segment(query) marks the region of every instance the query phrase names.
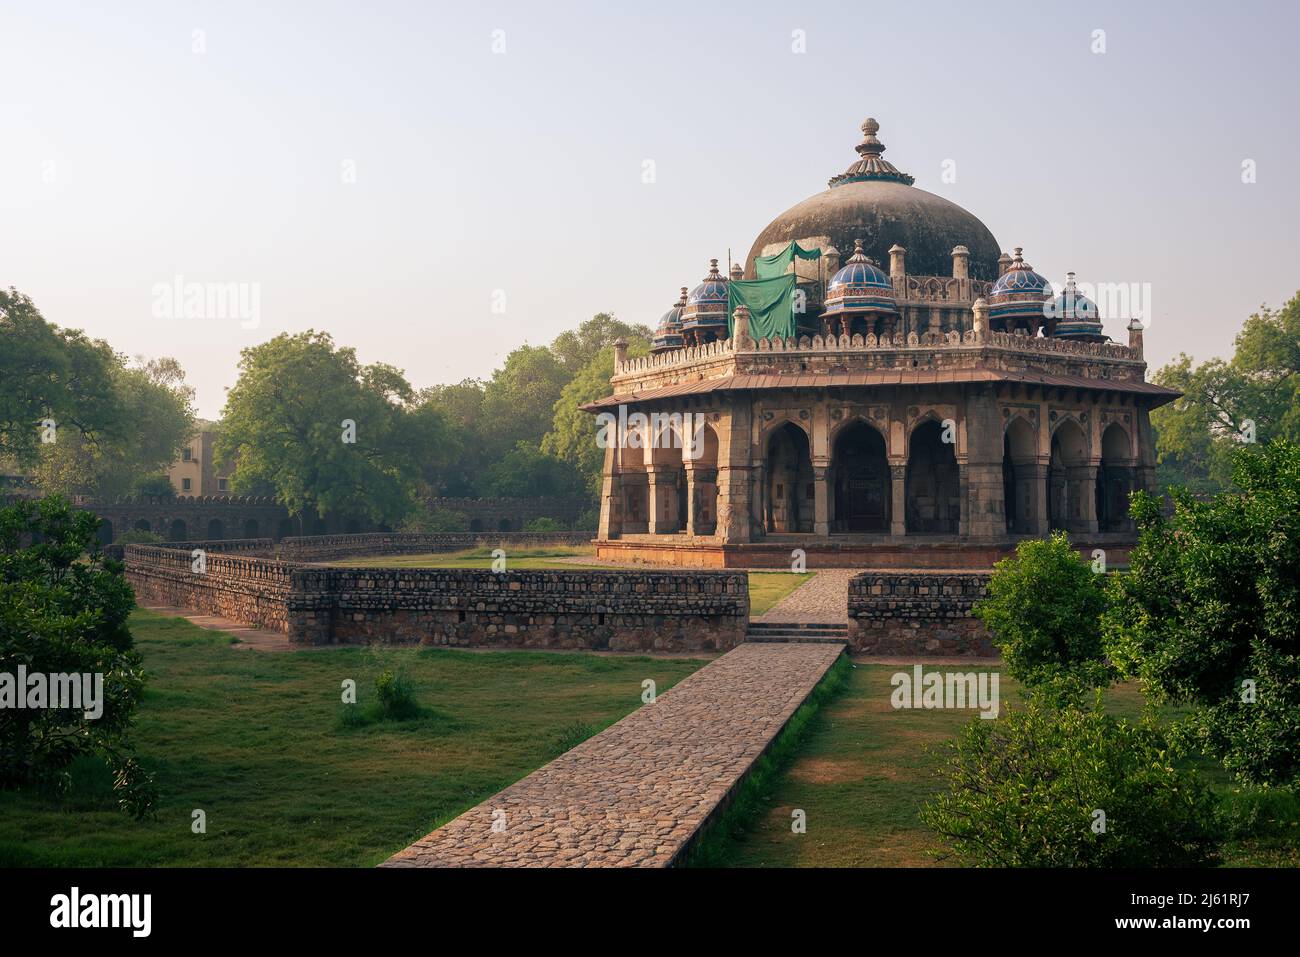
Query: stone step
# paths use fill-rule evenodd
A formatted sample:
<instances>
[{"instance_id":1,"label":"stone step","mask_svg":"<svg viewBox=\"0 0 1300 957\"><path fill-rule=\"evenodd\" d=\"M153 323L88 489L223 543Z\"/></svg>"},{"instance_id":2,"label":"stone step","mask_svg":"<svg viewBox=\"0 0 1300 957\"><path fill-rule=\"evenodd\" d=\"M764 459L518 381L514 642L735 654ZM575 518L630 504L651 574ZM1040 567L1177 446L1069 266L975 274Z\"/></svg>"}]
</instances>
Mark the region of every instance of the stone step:
<instances>
[{"instance_id":1,"label":"stone step","mask_svg":"<svg viewBox=\"0 0 1300 957\"><path fill-rule=\"evenodd\" d=\"M795 643L847 645L847 635L818 635L814 634L774 633L765 632L757 634L750 633L746 637L746 643Z\"/></svg>"},{"instance_id":2,"label":"stone step","mask_svg":"<svg viewBox=\"0 0 1300 957\"><path fill-rule=\"evenodd\" d=\"M848 627L846 623L800 623L778 622L751 622L747 625L750 632L787 632L808 633L847 634Z\"/></svg>"},{"instance_id":3,"label":"stone step","mask_svg":"<svg viewBox=\"0 0 1300 957\"><path fill-rule=\"evenodd\" d=\"M848 639L847 624L833 623L793 623L771 622L750 622L746 636L746 642L846 644Z\"/></svg>"}]
</instances>

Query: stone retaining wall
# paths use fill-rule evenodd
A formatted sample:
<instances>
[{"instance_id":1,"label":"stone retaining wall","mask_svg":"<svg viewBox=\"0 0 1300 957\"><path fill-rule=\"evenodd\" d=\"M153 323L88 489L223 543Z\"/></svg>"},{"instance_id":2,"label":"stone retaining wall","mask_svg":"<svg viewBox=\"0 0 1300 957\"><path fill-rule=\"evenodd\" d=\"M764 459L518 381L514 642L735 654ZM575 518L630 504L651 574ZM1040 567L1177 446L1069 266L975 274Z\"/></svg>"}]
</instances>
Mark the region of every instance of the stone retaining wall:
<instances>
[{"instance_id":1,"label":"stone retaining wall","mask_svg":"<svg viewBox=\"0 0 1300 957\"><path fill-rule=\"evenodd\" d=\"M257 542L242 543L244 554L223 554L226 542L125 546L126 576L142 604L178 606L285 633L291 641L315 644L379 642L476 646L679 651L725 650L743 642L749 614L748 582L745 573L707 572L554 570L495 573L485 570L324 567L251 554L263 546ZM194 571L192 548L205 548L206 571Z\"/></svg>"},{"instance_id":2,"label":"stone retaining wall","mask_svg":"<svg viewBox=\"0 0 1300 957\"><path fill-rule=\"evenodd\" d=\"M133 588L139 603L182 607L207 614L218 615L252 626L289 633L288 597L294 588L293 575L296 566L262 557L207 552L204 557L205 569L202 573L194 571L194 558L189 547L169 547L129 544L125 549L126 578ZM193 543L196 548L204 543Z\"/></svg>"},{"instance_id":3,"label":"stone retaining wall","mask_svg":"<svg viewBox=\"0 0 1300 957\"><path fill-rule=\"evenodd\" d=\"M854 651L874 655L964 655L993 656L997 653L983 624L970 614L974 603L987 595L990 573L921 571L867 572L850 579L848 594L849 639Z\"/></svg>"},{"instance_id":4,"label":"stone retaining wall","mask_svg":"<svg viewBox=\"0 0 1300 957\"><path fill-rule=\"evenodd\" d=\"M313 643L348 642L418 643L457 646L504 646L643 651L727 650L743 641L749 614L747 577L742 573L678 573L633 571L543 570L498 573L460 569L304 568L295 578L296 589L291 599L291 637Z\"/></svg>"}]
</instances>

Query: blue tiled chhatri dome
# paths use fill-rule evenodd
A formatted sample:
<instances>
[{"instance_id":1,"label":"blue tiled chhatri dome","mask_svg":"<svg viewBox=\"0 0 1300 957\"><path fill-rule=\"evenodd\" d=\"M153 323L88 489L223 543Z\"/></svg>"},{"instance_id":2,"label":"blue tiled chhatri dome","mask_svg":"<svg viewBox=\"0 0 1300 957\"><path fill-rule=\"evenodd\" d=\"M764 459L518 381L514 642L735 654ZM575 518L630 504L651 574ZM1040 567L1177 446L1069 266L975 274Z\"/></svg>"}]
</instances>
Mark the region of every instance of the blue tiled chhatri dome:
<instances>
[{"instance_id":1,"label":"blue tiled chhatri dome","mask_svg":"<svg viewBox=\"0 0 1300 957\"><path fill-rule=\"evenodd\" d=\"M859 312L873 312L898 313L891 278L865 255L862 241L855 238L855 251L844 266L835 273L827 287L824 314Z\"/></svg>"},{"instance_id":2,"label":"blue tiled chhatri dome","mask_svg":"<svg viewBox=\"0 0 1300 957\"><path fill-rule=\"evenodd\" d=\"M1075 339L1087 341L1105 341L1109 338L1103 334L1101 320L1097 305L1077 291L1074 272L1069 272L1065 289L1052 302L1049 308L1049 320L1055 320L1054 335L1059 338Z\"/></svg>"},{"instance_id":3,"label":"blue tiled chhatri dome","mask_svg":"<svg viewBox=\"0 0 1300 957\"><path fill-rule=\"evenodd\" d=\"M1023 260L1021 247L1016 247L1014 259L1007 271L997 279L988 297L990 323L1005 321L1031 320L1035 327L1045 319L1045 302L1051 298L1051 285L1044 277L1038 274Z\"/></svg>"},{"instance_id":4,"label":"blue tiled chhatri dome","mask_svg":"<svg viewBox=\"0 0 1300 957\"><path fill-rule=\"evenodd\" d=\"M720 329L724 335L728 327L727 309L728 305L728 280L719 273L717 259L711 259L709 273L688 295L681 314L681 330L685 333L693 330Z\"/></svg>"},{"instance_id":5,"label":"blue tiled chhatri dome","mask_svg":"<svg viewBox=\"0 0 1300 957\"><path fill-rule=\"evenodd\" d=\"M652 340L652 352L657 352L669 349L680 348L685 344L681 329L681 319L682 313L687 303L688 295L687 287L681 287L679 300L662 316Z\"/></svg>"}]
</instances>

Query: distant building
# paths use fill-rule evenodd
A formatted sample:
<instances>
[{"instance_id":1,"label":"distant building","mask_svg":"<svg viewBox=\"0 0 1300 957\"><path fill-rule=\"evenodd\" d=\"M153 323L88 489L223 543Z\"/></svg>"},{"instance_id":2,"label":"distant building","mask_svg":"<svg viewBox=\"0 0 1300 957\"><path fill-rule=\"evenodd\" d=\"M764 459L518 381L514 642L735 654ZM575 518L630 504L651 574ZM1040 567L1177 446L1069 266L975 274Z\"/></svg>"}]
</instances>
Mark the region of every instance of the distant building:
<instances>
[{"instance_id":1,"label":"distant building","mask_svg":"<svg viewBox=\"0 0 1300 957\"><path fill-rule=\"evenodd\" d=\"M230 494L229 479L234 470L233 464L217 468L214 450L219 424L199 419L198 429L181 452L180 458L169 467L167 475L177 494L185 496L213 496Z\"/></svg>"}]
</instances>

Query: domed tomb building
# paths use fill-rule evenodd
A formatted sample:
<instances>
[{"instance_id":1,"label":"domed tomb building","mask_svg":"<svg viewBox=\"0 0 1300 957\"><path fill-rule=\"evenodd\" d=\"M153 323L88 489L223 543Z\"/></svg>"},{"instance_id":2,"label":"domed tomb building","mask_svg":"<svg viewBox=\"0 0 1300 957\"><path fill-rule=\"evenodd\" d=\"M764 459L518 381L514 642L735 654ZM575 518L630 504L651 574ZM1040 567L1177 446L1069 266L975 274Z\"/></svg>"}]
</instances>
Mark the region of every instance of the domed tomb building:
<instances>
[{"instance_id":1,"label":"domed tomb building","mask_svg":"<svg viewBox=\"0 0 1300 957\"><path fill-rule=\"evenodd\" d=\"M1073 272L1059 296L1017 248L1008 256L982 221L954 203L916 187L913 178L883 159L876 120L866 120L856 162L819 193L778 216L756 239L745 262L724 276L715 259L695 288L686 288L658 324L650 356L628 359L625 343L617 344L610 396L584 407L598 416L605 452L597 555L621 560L704 567L790 567L794 549L803 549L808 565L884 568L987 568L1022 539L1065 528L1079 549L1106 548L1109 561L1122 560L1135 537L1126 504L1133 489L1154 490L1154 445L1148 412L1179 394L1145 380L1141 323L1129 319L1127 345L1108 341L1095 304L1077 292ZM793 242L808 256L789 255L795 286L792 335L755 338L744 305L729 314L728 283L758 277L756 261L788 252Z\"/></svg>"}]
</instances>

